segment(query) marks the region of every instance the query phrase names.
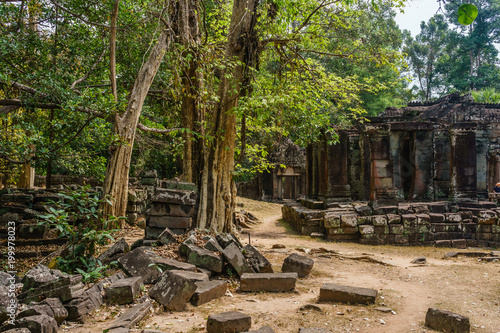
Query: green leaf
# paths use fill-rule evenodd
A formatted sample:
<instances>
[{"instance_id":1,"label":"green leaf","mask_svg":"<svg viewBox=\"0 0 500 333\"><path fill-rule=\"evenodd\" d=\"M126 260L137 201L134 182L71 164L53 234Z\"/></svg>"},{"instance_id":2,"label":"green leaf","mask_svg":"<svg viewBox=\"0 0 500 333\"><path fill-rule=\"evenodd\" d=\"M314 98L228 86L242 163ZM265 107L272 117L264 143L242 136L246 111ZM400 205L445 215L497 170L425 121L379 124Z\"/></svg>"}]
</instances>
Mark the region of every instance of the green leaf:
<instances>
[{"instance_id":1,"label":"green leaf","mask_svg":"<svg viewBox=\"0 0 500 333\"><path fill-rule=\"evenodd\" d=\"M476 18L478 14L478 10L476 6L471 4L464 4L459 7L458 12L458 22L463 25L469 25L473 23Z\"/></svg>"}]
</instances>

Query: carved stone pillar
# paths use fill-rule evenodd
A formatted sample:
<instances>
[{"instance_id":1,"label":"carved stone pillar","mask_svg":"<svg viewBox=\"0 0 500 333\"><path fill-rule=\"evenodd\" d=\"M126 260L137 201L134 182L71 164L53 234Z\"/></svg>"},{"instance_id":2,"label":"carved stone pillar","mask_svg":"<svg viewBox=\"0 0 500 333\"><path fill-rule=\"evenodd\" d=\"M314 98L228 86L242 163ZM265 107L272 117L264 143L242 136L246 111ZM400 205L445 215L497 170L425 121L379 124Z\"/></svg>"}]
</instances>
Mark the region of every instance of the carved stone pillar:
<instances>
[{"instance_id":1,"label":"carved stone pillar","mask_svg":"<svg viewBox=\"0 0 500 333\"><path fill-rule=\"evenodd\" d=\"M348 137L347 132L341 131L337 134L339 135L339 140L337 143L327 146L327 178L325 183L327 187L327 198L343 199L347 200L350 199L350 186L348 182Z\"/></svg>"}]
</instances>

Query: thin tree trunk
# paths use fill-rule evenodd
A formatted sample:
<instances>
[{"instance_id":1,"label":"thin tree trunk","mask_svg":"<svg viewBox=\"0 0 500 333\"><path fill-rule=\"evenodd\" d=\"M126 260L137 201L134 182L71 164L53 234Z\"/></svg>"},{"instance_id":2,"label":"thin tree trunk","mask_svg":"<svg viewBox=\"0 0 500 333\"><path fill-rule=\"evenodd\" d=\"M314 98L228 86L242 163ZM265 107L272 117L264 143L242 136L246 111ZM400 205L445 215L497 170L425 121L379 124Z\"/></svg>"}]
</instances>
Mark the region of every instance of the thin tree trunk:
<instances>
[{"instance_id":1,"label":"thin tree trunk","mask_svg":"<svg viewBox=\"0 0 500 333\"><path fill-rule=\"evenodd\" d=\"M158 39L158 41L152 49L146 61L140 69L129 97L127 108L123 116L115 114L115 131L121 141L119 144L110 148L110 158L107 167L106 175L104 183L104 194L110 194L114 199L114 204L103 206L103 214L105 217L110 215L115 216L124 216L126 211L130 163L136 128L145 98L150 87L158 70L166 51L170 44L170 30L163 30Z\"/></svg>"},{"instance_id":2,"label":"thin tree trunk","mask_svg":"<svg viewBox=\"0 0 500 333\"><path fill-rule=\"evenodd\" d=\"M120 0L116 0L113 6L112 12L110 16L110 78L112 95L114 96L115 102L118 100L117 90L116 75L116 43L117 25L117 21L119 5Z\"/></svg>"}]
</instances>

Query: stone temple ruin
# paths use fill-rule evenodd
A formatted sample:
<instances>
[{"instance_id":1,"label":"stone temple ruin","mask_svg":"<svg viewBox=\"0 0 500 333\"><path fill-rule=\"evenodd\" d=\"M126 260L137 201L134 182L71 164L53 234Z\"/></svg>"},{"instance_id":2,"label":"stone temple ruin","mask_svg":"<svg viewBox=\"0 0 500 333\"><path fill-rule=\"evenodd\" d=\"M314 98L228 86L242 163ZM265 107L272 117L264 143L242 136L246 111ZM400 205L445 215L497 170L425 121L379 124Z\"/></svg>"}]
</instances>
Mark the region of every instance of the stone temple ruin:
<instances>
[{"instance_id":1,"label":"stone temple ruin","mask_svg":"<svg viewBox=\"0 0 500 333\"><path fill-rule=\"evenodd\" d=\"M489 197L496 200L495 195L489 195L496 182L500 180L500 105L475 103L469 95L461 96L457 92L430 103L411 103L405 108L387 108L379 117L370 117L352 128L339 131L339 143L328 146L326 136L320 143L307 147L307 200L302 200L302 205L290 204L283 208L283 216L303 234L318 232L333 240L359 240L365 243L378 244L432 244L453 245L458 247L473 245L499 245L500 231L496 202L486 201Z\"/></svg>"}]
</instances>

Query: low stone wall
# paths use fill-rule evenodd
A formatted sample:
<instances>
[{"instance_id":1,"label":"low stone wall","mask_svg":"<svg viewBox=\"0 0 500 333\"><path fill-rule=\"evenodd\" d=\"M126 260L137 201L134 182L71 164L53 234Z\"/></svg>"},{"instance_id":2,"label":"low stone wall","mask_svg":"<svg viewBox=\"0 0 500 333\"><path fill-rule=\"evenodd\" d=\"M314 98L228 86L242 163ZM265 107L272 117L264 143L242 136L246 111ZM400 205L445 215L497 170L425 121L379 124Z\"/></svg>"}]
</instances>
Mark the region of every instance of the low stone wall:
<instances>
[{"instance_id":1,"label":"low stone wall","mask_svg":"<svg viewBox=\"0 0 500 333\"><path fill-rule=\"evenodd\" d=\"M305 200L303 203L312 208L305 207L298 203L284 205L282 209L283 219L288 222L299 232L304 235L309 235L314 232L322 233L326 239L337 241L357 241L364 244L379 245L383 244L437 246L462 248L469 247L500 247L500 210L494 202L458 203L454 204L447 202L401 204L394 206L371 207L366 203L333 203L323 204L329 209L322 209L319 201Z\"/></svg>"}]
</instances>

